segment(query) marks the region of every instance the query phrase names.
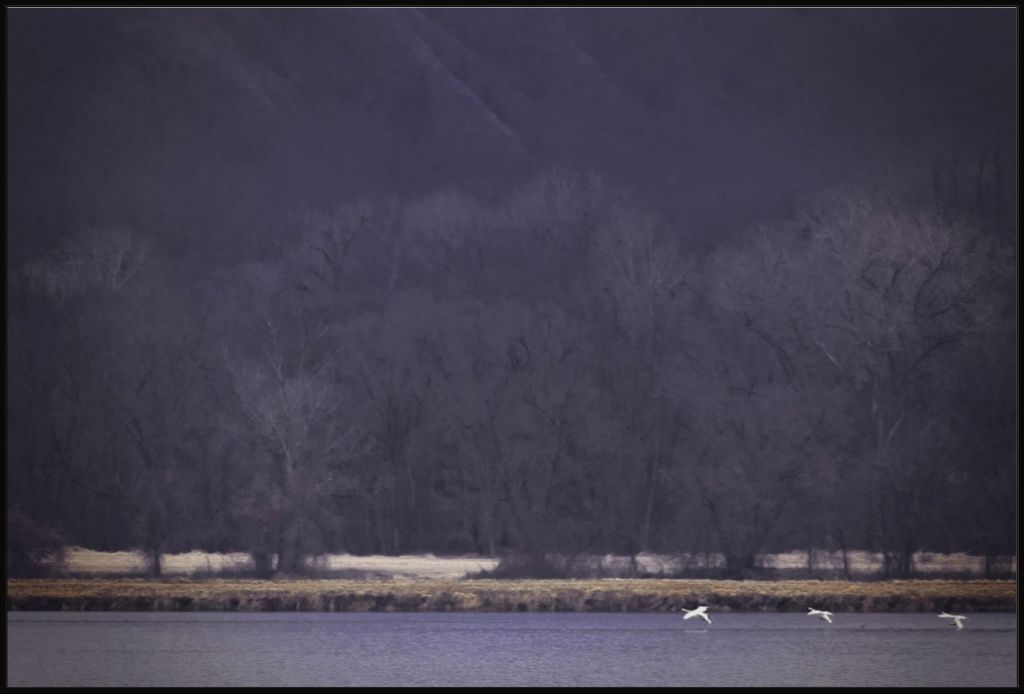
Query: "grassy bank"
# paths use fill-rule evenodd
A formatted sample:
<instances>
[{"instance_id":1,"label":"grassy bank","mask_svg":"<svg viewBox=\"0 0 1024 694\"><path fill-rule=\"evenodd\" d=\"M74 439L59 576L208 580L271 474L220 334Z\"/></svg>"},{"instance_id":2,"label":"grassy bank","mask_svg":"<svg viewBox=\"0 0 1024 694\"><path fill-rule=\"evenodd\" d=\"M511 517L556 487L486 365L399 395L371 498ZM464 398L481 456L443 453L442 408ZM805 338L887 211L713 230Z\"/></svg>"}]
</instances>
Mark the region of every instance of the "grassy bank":
<instances>
[{"instance_id":1,"label":"grassy bank","mask_svg":"<svg viewBox=\"0 0 1024 694\"><path fill-rule=\"evenodd\" d=\"M809 605L837 612L866 611L914 612L951 610L970 611L1016 611L1016 583L1012 581L971 580L967 581L929 580L862 582L830 581L740 581L650 579L555 580L435 580L399 581L301 580L262 581L258 580L12 579L7 582L7 610L220 611L670 611L705 603L718 611L805 611Z\"/></svg>"}]
</instances>

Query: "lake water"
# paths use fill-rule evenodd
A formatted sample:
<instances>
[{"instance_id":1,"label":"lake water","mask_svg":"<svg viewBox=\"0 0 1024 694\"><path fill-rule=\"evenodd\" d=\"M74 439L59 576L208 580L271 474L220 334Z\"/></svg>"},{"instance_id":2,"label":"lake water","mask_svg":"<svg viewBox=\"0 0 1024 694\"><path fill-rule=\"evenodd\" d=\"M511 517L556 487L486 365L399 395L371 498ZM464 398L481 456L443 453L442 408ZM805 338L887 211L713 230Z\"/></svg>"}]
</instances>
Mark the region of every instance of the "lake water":
<instances>
[{"instance_id":1,"label":"lake water","mask_svg":"<svg viewBox=\"0 0 1024 694\"><path fill-rule=\"evenodd\" d=\"M971 614L960 632L933 614L842 613L831 625L800 613L713 613L712 624L682 619L679 613L358 613L8 612L7 675L11 686L1017 686L1016 614Z\"/></svg>"}]
</instances>

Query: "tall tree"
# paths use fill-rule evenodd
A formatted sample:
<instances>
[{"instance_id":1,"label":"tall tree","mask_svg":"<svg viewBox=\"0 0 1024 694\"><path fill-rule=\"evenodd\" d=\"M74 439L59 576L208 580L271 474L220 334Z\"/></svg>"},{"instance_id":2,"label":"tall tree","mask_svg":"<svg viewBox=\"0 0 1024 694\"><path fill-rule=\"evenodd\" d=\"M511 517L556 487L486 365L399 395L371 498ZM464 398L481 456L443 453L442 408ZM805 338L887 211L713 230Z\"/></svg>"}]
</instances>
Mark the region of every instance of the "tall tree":
<instances>
[{"instance_id":1,"label":"tall tree","mask_svg":"<svg viewBox=\"0 0 1024 694\"><path fill-rule=\"evenodd\" d=\"M928 425L930 394L962 356L969 337L992 330L999 315L998 289L1007 268L1008 255L993 240L962 221L951 220L931 210L900 206L878 196L846 192L824 198L804 211L799 219L812 236L808 268L807 322L811 339L858 399L860 424L869 433L862 454L872 480L869 523L884 554L889 575L902 576L913 570L910 563L928 519L927 505L918 491L932 472L907 445L914 438L909 432Z\"/></svg>"}]
</instances>

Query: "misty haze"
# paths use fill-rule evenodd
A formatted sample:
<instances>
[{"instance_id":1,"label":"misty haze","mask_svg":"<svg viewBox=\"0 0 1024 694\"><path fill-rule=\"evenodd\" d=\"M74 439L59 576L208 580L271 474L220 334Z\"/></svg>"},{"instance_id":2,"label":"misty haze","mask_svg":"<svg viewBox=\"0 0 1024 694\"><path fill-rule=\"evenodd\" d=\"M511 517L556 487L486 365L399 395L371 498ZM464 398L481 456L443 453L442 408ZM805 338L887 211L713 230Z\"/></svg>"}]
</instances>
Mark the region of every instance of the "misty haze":
<instances>
[{"instance_id":1,"label":"misty haze","mask_svg":"<svg viewBox=\"0 0 1024 694\"><path fill-rule=\"evenodd\" d=\"M1017 429L1018 11L987 9L392 9L7 9L7 578L109 577L292 580L645 579L888 581L896 579L1016 579ZM1015 610L1015 602L966 594L923 604L892 597L900 611ZM670 620L635 627L684 629L679 610L697 605L695 593L622 601L621 611L676 611ZM546 684L530 678L417 680L412 665L408 679L301 679L309 684ZM534 611L542 595L489 608L480 595L387 608ZM988 635L971 653L1002 653L1010 621L971 614ZM809 605L785 597L733 604L735 610L807 611ZM937 684L923 679L862 680L809 673L817 684ZM918 622L868 621L866 630L947 628L920 614ZM869 612L886 603L837 598L820 606ZM204 675L183 684L266 683ZM629 684L601 675L552 684ZM655 668L641 683L683 685ZM620 603L579 603L567 610L619 610ZM388 644L393 623L366 622ZM737 631L764 628L733 614L731 623ZM22 617L24 634L54 624ZM750 684L740 674L702 684ZM22 683L61 683L25 674Z\"/></svg>"}]
</instances>

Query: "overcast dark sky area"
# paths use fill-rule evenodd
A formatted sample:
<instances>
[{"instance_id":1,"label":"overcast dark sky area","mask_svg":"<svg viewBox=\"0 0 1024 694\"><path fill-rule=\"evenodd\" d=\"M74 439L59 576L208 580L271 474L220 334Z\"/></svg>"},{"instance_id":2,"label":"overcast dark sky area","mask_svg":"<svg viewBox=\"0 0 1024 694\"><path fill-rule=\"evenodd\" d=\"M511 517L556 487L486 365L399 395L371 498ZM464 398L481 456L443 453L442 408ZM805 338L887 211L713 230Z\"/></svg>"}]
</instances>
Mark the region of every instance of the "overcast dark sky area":
<instances>
[{"instance_id":1,"label":"overcast dark sky area","mask_svg":"<svg viewBox=\"0 0 1024 694\"><path fill-rule=\"evenodd\" d=\"M862 178L912 187L926 181L931 167L1000 153L1008 171L1016 172L1017 16L1013 9L262 9L9 9L7 15L8 252L11 264L37 257L68 231L92 224L124 224L145 229L195 261L219 264L257 253L284 233L290 215L302 207L326 208L364 196L418 196L453 185L484 198L499 199L534 173L554 167L597 173L676 220L687 243L706 248L744 224L786 215L801 196Z\"/></svg>"}]
</instances>

